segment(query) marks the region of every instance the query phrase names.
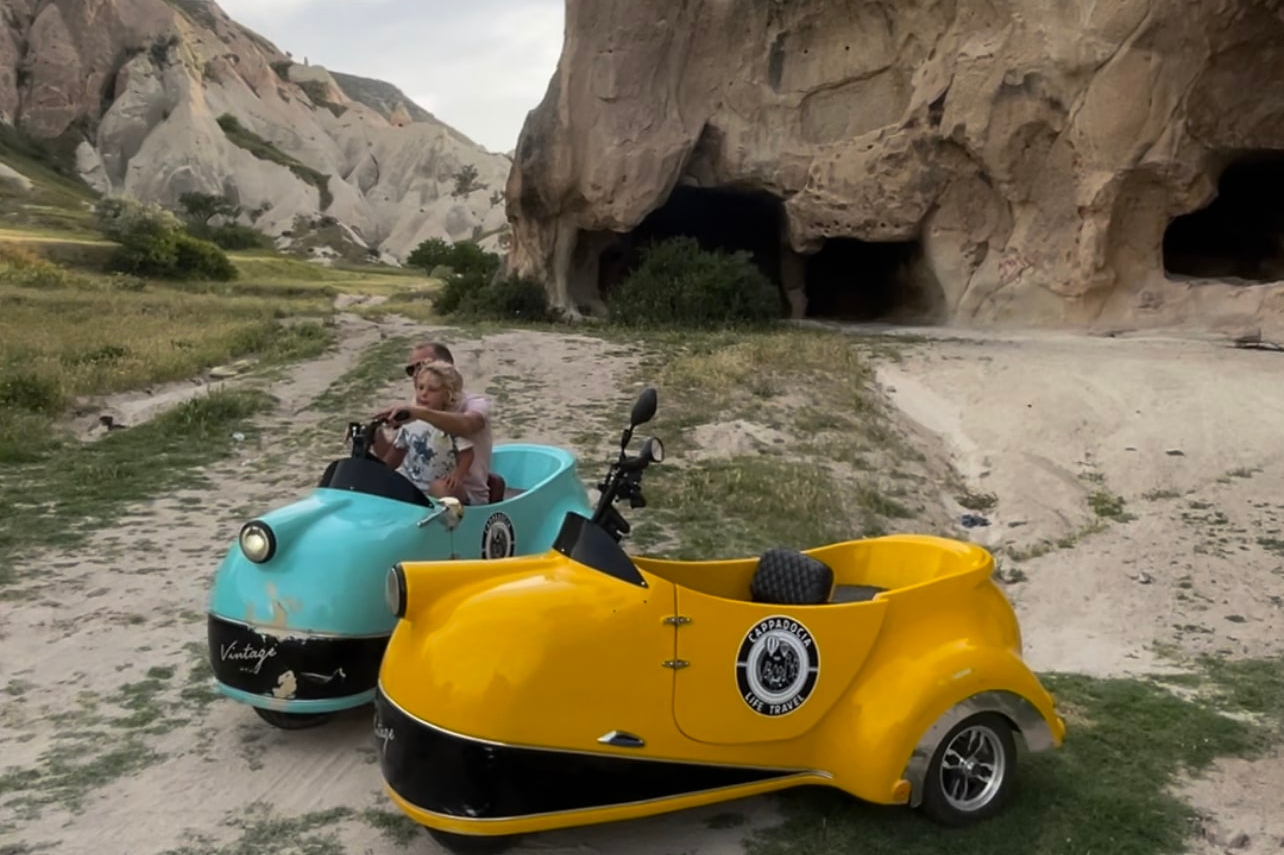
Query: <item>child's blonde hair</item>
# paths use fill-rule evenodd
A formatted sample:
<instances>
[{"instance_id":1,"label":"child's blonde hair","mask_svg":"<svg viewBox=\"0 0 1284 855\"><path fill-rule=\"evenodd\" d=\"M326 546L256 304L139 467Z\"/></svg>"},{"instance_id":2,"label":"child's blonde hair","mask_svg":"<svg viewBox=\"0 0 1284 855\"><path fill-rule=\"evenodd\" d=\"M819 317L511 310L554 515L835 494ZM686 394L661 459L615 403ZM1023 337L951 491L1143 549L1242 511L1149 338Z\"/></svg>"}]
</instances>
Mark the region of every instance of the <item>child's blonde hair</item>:
<instances>
[{"instance_id":1,"label":"child's blonde hair","mask_svg":"<svg viewBox=\"0 0 1284 855\"><path fill-rule=\"evenodd\" d=\"M417 381L419 374L425 372L431 373L439 379L446 391L446 406L451 409L456 409L461 401L463 392L463 381L462 376L452 363L439 360L420 363L415 375Z\"/></svg>"}]
</instances>

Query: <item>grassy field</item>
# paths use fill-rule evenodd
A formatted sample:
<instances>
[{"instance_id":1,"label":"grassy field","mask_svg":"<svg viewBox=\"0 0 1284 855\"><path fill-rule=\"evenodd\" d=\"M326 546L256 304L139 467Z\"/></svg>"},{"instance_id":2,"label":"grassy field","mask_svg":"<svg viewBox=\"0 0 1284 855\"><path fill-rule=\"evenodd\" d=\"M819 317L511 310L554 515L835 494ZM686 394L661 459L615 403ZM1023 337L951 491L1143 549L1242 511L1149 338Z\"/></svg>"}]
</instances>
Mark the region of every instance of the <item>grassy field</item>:
<instances>
[{"instance_id":1,"label":"grassy field","mask_svg":"<svg viewBox=\"0 0 1284 855\"><path fill-rule=\"evenodd\" d=\"M73 543L94 527L108 524L128 501L148 499L198 466L230 453L233 432L252 434L248 420L273 405L263 394L217 391L184 404L150 422L84 444L59 427L83 399L199 377L216 366L247 359L258 371L320 355L334 345L335 299L342 293L386 296L432 284L414 271L354 266L326 267L267 251L230 254L241 275L233 282L164 282L99 272L112 243L54 227L0 227L0 507L0 558L43 545ZM7 560L0 571L0 584L13 579Z\"/></svg>"}]
</instances>

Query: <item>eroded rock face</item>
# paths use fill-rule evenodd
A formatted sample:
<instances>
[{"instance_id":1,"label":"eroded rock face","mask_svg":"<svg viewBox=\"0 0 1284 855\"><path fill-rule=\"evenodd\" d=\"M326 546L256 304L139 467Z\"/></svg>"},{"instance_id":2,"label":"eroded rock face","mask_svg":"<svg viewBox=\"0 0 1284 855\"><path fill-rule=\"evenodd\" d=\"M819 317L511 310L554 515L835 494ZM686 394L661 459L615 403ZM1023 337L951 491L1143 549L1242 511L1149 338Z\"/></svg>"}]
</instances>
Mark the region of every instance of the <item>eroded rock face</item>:
<instances>
[{"instance_id":1,"label":"eroded rock face","mask_svg":"<svg viewBox=\"0 0 1284 855\"><path fill-rule=\"evenodd\" d=\"M121 192L174 207L183 192L227 193L255 216L254 225L272 236L331 216L363 245L401 259L423 239L486 237L482 244L494 248L507 224L500 192L512 163L505 155L490 153L420 109L389 85L293 63L280 49L228 18L216 4L199 0L5 0L0 38L0 119L75 154L76 166L87 182L102 192ZM227 133L218 121L225 114L277 149L280 157L259 158L246 147L246 137ZM473 191L455 196L456 176L467 165L477 170Z\"/></svg>"},{"instance_id":2,"label":"eroded rock face","mask_svg":"<svg viewBox=\"0 0 1284 855\"><path fill-rule=\"evenodd\" d=\"M1165 275L1162 243L1169 220L1210 203L1222 166L1249 150L1284 150L1284 23L1271 0L1075 0L1052 4L1036 0L690 0L568 0L565 49L548 93L524 126L506 194L515 236L508 267L549 280L553 300L573 314L599 308L600 253L619 234L634 230L680 186L749 188L767 192L783 206L778 265L797 314L805 312L802 288L807 261L833 238L918 242L914 277L936 292L929 319L956 323L1169 323L1211 317L1227 321L1259 315L1282 303L1277 287L1182 281Z\"/></svg>"}]
</instances>

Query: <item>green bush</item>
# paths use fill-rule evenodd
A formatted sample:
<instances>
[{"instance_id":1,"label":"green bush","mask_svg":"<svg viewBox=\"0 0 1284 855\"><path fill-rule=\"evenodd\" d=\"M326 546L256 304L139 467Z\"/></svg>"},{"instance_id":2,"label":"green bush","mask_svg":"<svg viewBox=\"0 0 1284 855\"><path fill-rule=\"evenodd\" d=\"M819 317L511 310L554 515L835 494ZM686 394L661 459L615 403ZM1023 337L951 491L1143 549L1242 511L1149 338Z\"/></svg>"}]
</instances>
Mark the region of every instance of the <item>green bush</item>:
<instances>
[{"instance_id":1,"label":"green bush","mask_svg":"<svg viewBox=\"0 0 1284 855\"><path fill-rule=\"evenodd\" d=\"M213 243L198 238L185 231L182 223L174 214L155 204L146 204L120 197L109 197L100 201L95 210L98 227L104 236L119 244L106 263L107 271L140 276L180 280L203 279L226 281L237 278L237 270L221 249Z\"/></svg>"},{"instance_id":2,"label":"green bush","mask_svg":"<svg viewBox=\"0 0 1284 855\"><path fill-rule=\"evenodd\" d=\"M180 233L176 239L176 265L173 278L186 279L210 279L220 281L229 281L237 278L238 272L235 266L223 251L213 243L199 239L186 233Z\"/></svg>"},{"instance_id":3,"label":"green bush","mask_svg":"<svg viewBox=\"0 0 1284 855\"><path fill-rule=\"evenodd\" d=\"M406 263L410 266L422 269L432 276L440 276L442 267L456 274L465 275L475 274L488 281L499 269L501 260L497 254L484 251L475 243L468 241L453 243L437 238L432 238L422 242L407 256Z\"/></svg>"},{"instance_id":4,"label":"green bush","mask_svg":"<svg viewBox=\"0 0 1284 855\"><path fill-rule=\"evenodd\" d=\"M0 376L0 408L7 410L11 408L49 415L59 414L67 401L62 389L56 378L27 371L7 372Z\"/></svg>"},{"instance_id":5,"label":"green bush","mask_svg":"<svg viewBox=\"0 0 1284 855\"><path fill-rule=\"evenodd\" d=\"M682 327L703 328L764 325L785 316L785 306L779 290L752 262L748 252L729 253L704 251L693 238L681 237L658 242L647 248L637 269L610 291L606 300L612 324L631 327Z\"/></svg>"},{"instance_id":6,"label":"green bush","mask_svg":"<svg viewBox=\"0 0 1284 855\"><path fill-rule=\"evenodd\" d=\"M233 223L212 228L209 235L209 240L221 248L227 250L239 250L260 248L266 245L265 236L257 230L248 226Z\"/></svg>"},{"instance_id":7,"label":"green bush","mask_svg":"<svg viewBox=\"0 0 1284 855\"><path fill-rule=\"evenodd\" d=\"M544 321L550 319L550 311L546 292L542 284L536 280L522 277L490 278L476 272L465 274L452 274L447 278L444 286L433 302L434 309L443 315L456 315L470 318L507 321Z\"/></svg>"}]
</instances>

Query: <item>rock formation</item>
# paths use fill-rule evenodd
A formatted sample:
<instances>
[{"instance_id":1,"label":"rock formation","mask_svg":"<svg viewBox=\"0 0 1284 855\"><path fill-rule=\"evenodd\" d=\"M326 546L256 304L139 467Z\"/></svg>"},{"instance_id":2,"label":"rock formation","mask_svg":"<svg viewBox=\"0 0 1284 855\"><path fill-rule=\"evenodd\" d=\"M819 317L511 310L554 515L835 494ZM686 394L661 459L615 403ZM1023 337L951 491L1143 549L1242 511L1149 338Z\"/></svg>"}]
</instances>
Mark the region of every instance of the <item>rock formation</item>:
<instances>
[{"instance_id":1,"label":"rock formation","mask_svg":"<svg viewBox=\"0 0 1284 855\"><path fill-rule=\"evenodd\" d=\"M911 319L960 324L1118 324L1233 323L1283 314L1284 280L1284 26L1276 0L790 0L568 0L565 48L543 101L526 120L507 185L508 214L514 230L508 269L547 280L555 303L573 314L602 310L601 296L648 239L681 232L698 235L708 245L747 249L782 286L795 315Z\"/></svg>"},{"instance_id":2,"label":"rock formation","mask_svg":"<svg viewBox=\"0 0 1284 855\"><path fill-rule=\"evenodd\" d=\"M215 3L204 0L5 0L0 38L0 120L72 156L84 180L101 192L118 192L175 207L182 192L225 193L256 217L254 225L269 234L299 236L312 224L332 224L358 246L401 259L425 238L478 238L493 248L507 229L501 193L511 162L506 156L489 152L428 114L388 84L295 63L275 45L229 19Z\"/></svg>"}]
</instances>

